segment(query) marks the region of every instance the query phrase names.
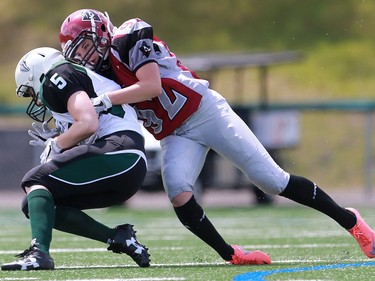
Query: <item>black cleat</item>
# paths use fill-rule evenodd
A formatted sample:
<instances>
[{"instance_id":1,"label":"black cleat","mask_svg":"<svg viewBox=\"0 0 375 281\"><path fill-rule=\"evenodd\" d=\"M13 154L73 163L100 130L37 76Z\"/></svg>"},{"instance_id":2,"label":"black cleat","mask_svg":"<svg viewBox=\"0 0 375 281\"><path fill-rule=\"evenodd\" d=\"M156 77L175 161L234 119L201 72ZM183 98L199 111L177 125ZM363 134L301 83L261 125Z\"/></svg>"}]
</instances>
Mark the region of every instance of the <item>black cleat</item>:
<instances>
[{"instance_id":1,"label":"black cleat","mask_svg":"<svg viewBox=\"0 0 375 281\"><path fill-rule=\"evenodd\" d=\"M22 253L15 256L19 258L13 262L4 264L1 266L1 270L50 270L54 269L54 262L50 255L41 251L37 246L31 245L29 249L27 249Z\"/></svg>"},{"instance_id":2,"label":"black cleat","mask_svg":"<svg viewBox=\"0 0 375 281\"><path fill-rule=\"evenodd\" d=\"M150 255L149 255L146 247L138 242L136 235L132 225L128 224L121 225L116 226L116 231L113 239L109 239L109 247L106 249L112 251L115 253L120 253L118 254L124 253L128 255L141 267L150 267Z\"/></svg>"}]
</instances>

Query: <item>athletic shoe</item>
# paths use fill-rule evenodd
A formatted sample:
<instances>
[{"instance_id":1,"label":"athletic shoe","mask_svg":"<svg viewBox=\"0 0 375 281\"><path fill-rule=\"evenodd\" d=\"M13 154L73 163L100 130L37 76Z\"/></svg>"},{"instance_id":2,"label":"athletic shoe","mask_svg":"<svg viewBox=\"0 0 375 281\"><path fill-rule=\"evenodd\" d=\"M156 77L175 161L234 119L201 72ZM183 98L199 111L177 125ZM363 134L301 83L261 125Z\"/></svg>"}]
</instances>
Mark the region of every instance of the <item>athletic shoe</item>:
<instances>
[{"instance_id":1,"label":"athletic shoe","mask_svg":"<svg viewBox=\"0 0 375 281\"><path fill-rule=\"evenodd\" d=\"M232 264L239 265L254 265L271 264L271 260L269 256L266 254L258 250L252 251L248 251L237 245L231 245L231 246L234 250L234 255L232 255L232 260L228 261Z\"/></svg>"},{"instance_id":2,"label":"athletic shoe","mask_svg":"<svg viewBox=\"0 0 375 281\"><path fill-rule=\"evenodd\" d=\"M1 266L1 270L50 270L54 269L54 262L50 255L41 251L36 245L31 245L29 249L27 249L22 253L15 256L20 258L13 262L4 264Z\"/></svg>"},{"instance_id":3,"label":"athletic shoe","mask_svg":"<svg viewBox=\"0 0 375 281\"><path fill-rule=\"evenodd\" d=\"M138 242L135 233L137 232L133 230L133 225L127 224L122 225L116 226L116 231L113 239L110 239L108 243L110 245L107 249L119 254L124 253L128 255L141 267L150 267L150 260L148 250L145 246Z\"/></svg>"},{"instance_id":4,"label":"athletic shoe","mask_svg":"<svg viewBox=\"0 0 375 281\"><path fill-rule=\"evenodd\" d=\"M356 209L350 208L345 208L348 210L354 213L357 219L356 225L351 229L347 231L356 239L360 247L366 256L370 258L374 258L375 256L375 232L366 224L364 220Z\"/></svg>"}]
</instances>

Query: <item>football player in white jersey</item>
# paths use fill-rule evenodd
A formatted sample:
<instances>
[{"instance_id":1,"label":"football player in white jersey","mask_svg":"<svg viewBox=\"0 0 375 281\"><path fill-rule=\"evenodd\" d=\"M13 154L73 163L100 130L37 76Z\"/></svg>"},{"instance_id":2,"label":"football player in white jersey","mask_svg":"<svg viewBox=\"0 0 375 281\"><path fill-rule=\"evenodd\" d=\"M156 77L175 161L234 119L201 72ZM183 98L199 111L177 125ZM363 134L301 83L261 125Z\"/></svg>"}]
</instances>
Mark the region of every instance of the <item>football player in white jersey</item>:
<instances>
[{"instance_id":1,"label":"football player in white jersey","mask_svg":"<svg viewBox=\"0 0 375 281\"><path fill-rule=\"evenodd\" d=\"M242 119L236 115L224 97L209 87L209 82L200 78L192 71L186 68L165 43L154 35L152 26L138 18L128 20L117 28L113 26L107 14L91 9L83 9L74 12L68 16L62 24L59 38L66 57L109 77L114 73L118 82L124 87L120 90L109 92L93 100L97 110L107 111L112 105L133 104L139 119L144 120L144 126L161 142L162 152L162 174L164 187L179 219L183 225L209 245L225 260L233 264L268 264L272 262L268 255L260 251L247 251L236 245L229 245L216 230L209 220L204 211L195 200L192 188L203 166L207 152L211 149L230 161L244 173L253 183L267 194L279 195L322 212L334 220L354 237L365 254L371 258L375 257L374 245L375 233L364 221L356 210L339 206L335 201L313 182L303 177L290 174L278 166Z\"/></svg>"},{"instance_id":2,"label":"football player in white jersey","mask_svg":"<svg viewBox=\"0 0 375 281\"><path fill-rule=\"evenodd\" d=\"M44 141L45 149L41 156L41 164L30 170L23 178L21 185L27 196L22 209L30 220L32 239L31 246L16 261L2 265L1 270L25 270L54 269L54 262L49 252L53 228L99 241L108 244L108 249L116 253L127 253L140 267L148 267L150 261L147 248L138 242L132 225L126 224L111 228L95 220L82 211L86 209L101 208L117 205L122 203L134 195L142 183L146 172L146 161L142 131L133 108L129 106L121 106L113 107L113 111L98 116L92 104L91 98L108 91L119 89L119 85L81 66L66 61L59 50L43 47L32 50L22 57L16 68L15 76L18 96L32 98L26 113L34 119L41 122L45 121L45 112L49 110L61 129L61 133Z\"/></svg>"}]
</instances>

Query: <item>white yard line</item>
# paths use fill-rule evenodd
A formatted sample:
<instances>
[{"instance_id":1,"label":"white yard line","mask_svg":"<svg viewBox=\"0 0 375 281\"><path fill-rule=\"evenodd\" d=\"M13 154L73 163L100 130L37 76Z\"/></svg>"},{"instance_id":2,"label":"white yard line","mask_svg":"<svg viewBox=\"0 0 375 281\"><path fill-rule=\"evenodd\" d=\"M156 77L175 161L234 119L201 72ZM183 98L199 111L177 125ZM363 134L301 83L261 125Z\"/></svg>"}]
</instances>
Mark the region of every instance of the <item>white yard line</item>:
<instances>
[{"instance_id":1,"label":"white yard line","mask_svg":"<svg viewBox=\"0 0 375 281\"><path fill-rule=\"evenodd\" d=\"M313 244L298 244L300 245L292 244L284 244L280 245L274 244L250 245L244 245L243 247L246 249L253 249L255 248L268 249L303 248L323 248L336 247L334 248L341 247L347 247L352 245L352 243L344 243L340 244L330 243L315 243ZM103 247L104 248L65 248L51 249L50 252L53 253L64 253L69 252L69 253L92 252L107 252L107 249ZM187 247L153 247L153 250L164 250L181 251L189 248ZM17 254L23 250L17 249L19 250L0 250L0 254Z\"/></svg>"}]
</instances>

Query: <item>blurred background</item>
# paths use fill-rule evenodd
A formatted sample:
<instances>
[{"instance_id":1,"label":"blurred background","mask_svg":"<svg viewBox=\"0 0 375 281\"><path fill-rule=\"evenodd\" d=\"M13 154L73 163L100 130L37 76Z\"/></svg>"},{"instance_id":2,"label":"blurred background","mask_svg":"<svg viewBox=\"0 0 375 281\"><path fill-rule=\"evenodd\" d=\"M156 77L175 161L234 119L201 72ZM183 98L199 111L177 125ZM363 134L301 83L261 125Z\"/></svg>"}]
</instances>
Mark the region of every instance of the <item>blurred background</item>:
<instances>
[{"instance_id":1,"label":"blurred background","mask_svg":"<svg viewBox=\"0 0 375 281\"><path fill-rule=\"evenodd\" d=\"M233 106L261 137L279 164L289 172L306 176L328 191L355 193L365 198L372 197L374 145L372 120L375 84L375 2L368 0L304 0L260 0L183 1L173 0L105 0L100 1L2 0L0 6L2 13L0 20L0 129L1 140L0 191L18 190L20 178L38 161L38 154L27 145L28 137L26 130L30 128L31 119L25 118L24 110L27 103L15 96L14 70L17 62L25 53L34 48L44 46L59 48L58 37L60 25L69 13L81 8L92 8L108 12L114 25L118 26L127 19L135 17L141 18L153 26L155 34L166 42L171 50L202 77L210 80L212 87L224 95ZM237 171L220 160L216 160L217 170L206 171L206 177L216 179L208 185L235 188L247 184ZM237 67L231 63L238 53L253 61L261 54L270 65L262 63L248 64ZM192 59L220 58L225 60L221 67L203 68ZM266 54L298 54L282 63L274 62ZM289 109L279 113L280 104ZM275 143L274 137L281 137L281 142ZM281 130L280 135L275 136L277 128Z\"/></svg>"}]
</instances>

